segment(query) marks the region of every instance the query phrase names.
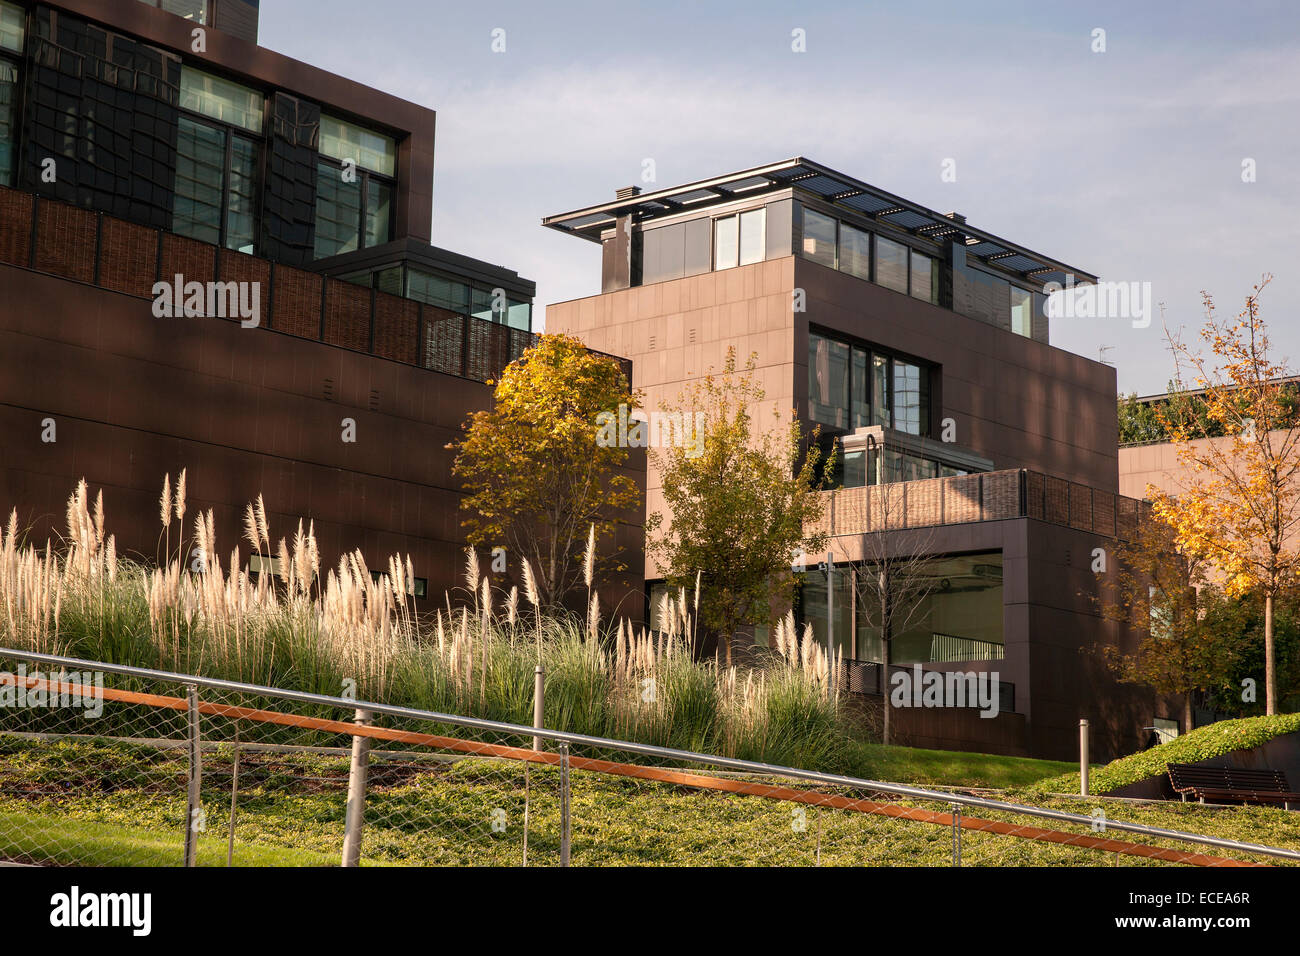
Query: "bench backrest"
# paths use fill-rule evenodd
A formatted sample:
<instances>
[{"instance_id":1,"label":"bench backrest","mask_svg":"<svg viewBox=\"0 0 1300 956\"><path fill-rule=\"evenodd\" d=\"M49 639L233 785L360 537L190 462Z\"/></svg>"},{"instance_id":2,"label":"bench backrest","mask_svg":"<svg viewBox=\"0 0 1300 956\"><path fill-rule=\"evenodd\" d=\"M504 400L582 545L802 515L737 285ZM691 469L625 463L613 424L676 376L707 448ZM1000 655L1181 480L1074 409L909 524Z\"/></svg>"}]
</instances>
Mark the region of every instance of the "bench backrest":
<instances>
[{"instance_id":1,"label":"bench backrest","mask_svg":"<svg viewBox=\"0 0 1300 956\"><path fill-rule=\"evenodd\" d=\"M1170 779L1176 789L1198 788L1279 792L1291 792L1285 773L1279 770L1260 769L1222 768L1170 763L1167 767Z\"/></svg>"}]
</instances>

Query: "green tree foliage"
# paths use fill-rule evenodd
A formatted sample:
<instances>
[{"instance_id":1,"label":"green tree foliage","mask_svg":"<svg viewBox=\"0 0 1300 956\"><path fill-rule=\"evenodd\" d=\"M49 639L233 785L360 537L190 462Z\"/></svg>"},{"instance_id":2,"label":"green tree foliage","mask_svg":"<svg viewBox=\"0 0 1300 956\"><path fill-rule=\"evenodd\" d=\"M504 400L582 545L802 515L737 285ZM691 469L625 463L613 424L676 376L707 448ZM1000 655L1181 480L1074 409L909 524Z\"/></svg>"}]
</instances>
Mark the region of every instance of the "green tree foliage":
<instances>
[{"instance_id":1,"label":"green tree foliage","mask_svg":"<svg viewBox=\"0 0 1300 956\"><path fill-rule=\"evenodd\" d=\"M542 606L556 606L578 586L590 525L595 525L598 540L613 537L615 512L640 505L640 491L631 477L619 472L628 461L629 449L598 441L600 412L617 414L620 403L634 407L637 401L619 364L611 358L590 353L574 336L545 335L505 370L495 389L493 409L471 415L452 470L462 479L467 493L461 504L471 545L506 548L511 560L526 559L533 568Z\"/></svg>"},{"instance_id":2,"label":"green tree foliage","mask_svg":"<svg viewBox=\"0 0 1300 956\"><path fill-rule=\"evenodd\" d=\"M825 548L826 533L805 531L820 522L824 509L820 463L822 456L814 438L807 443L797 418L772 409L770 415L761 410L765 394L755 381L755 360L752 355L741 371L732 348L721 374L712 374L683 392L675 403L665 403L664 411L687 422L702 421L703 442L678 442L651 452L651 461L661 472L664 499L672 519L657 511L647 520L648 553L658 562L670 587L694 587L698 573L700 581L700 624L718 639L729 665L732 658L732 638L741 625L772 623L773 609L790 605L793 595L792 556L800 549L811 555Z\"/></svg>"}]
</instances>

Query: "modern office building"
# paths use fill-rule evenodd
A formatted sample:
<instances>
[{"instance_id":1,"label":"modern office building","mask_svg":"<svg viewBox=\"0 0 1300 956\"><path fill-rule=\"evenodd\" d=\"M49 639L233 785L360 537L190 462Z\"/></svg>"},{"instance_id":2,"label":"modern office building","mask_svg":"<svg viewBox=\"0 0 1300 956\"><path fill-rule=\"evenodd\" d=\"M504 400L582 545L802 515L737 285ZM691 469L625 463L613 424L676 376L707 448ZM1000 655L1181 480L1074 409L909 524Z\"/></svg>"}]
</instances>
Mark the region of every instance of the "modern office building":
<instances>
[{"instance_id":1,"label":"modern office building","mask_svg":"<svg viewBox=\"0 0 1300 956\"><path fill-rule=\"evenodd\" d=\"M990 721L952 710L900 714L900 725L914 743L1068 758L1077 753L1079 718L1089 718L1101 756L1134 750L1146 741L1154 718L1171 716L1164 702L1113 681L1095 648L1104 643L1132 644L1136 635L1105 622L1096 609L1096 558L1135 513L1136 502L1118 494L1115 369L1050 345L1045 303L1050 283L1096 281L1084 271L978 229L956 213L939 213L806 159L796 158L669 189L620 189L613 200L546 218L543 225L602 245L601 294L547 306L547 328L579 334L591 347L630 357L648 409L678 396L684 386L721 367L731 346L742 362L753 352L767 404L794 410L808 430L819 425L822 443L839 442L841 467L825 518L835 562L833 639L852 664L850 681L861 692L879 693L881 638L860 606L859 576L872 573L882 553L926 554L933 587L905 632L892 634L892 664L929 670L998 672L1005 713ZM803 579L800 611L822 641L826 640L826 573L810 567ZM647 511L665 511L658 474L648 474ZM648 564L647 582L652 594L659 571Z\"/></svg>"},{"instance_id":2,"label":"modern office building","mask_svg":"<svg viewBox=\"0 0 1300 956\"><path fill-rule=\"evenodd\" d=\"M62 529L65 500L80 477L102 490L119 549L152 560L159 554L158 498L164 474L187 469L192 510L214 508L220 544L238 545L243 505L264 494L274 534L291 535L300 516L314 520L325 564L357 547L379 568L393 551L412 555L419 597L440 600L443 589L460 583L463 537L449 444L472 411L490 406L489 381L532 342L533 283L509 269L431 246L435 112L257 46L257 0L0 0L0 508L18 507L21 524L40 540ZM160 317L154 286L172 284L176 317ZM617 535L640 561L638 514ZM641 593L641 567L634 561L632 588Z\"/></svg>"}]
</instances>

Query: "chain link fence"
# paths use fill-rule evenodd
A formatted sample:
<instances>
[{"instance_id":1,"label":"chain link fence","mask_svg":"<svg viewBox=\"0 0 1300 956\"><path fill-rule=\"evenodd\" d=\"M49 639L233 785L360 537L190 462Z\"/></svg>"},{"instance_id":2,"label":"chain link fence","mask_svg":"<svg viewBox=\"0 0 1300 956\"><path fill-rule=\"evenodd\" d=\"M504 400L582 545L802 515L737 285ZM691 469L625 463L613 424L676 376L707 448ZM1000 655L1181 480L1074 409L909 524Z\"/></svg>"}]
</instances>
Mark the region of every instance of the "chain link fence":
<instances>
[{"instance_id":1,"label":"chain link fence","mask_svg":"<svg viewBox=\"0 0 1300 956\"><path fill-rule=\"evenodd\" d=\"M617 741L174 674L0 650L0 861L46 865L229 865L760 866L874 865L969 866L1165 864L1226 865L1300 861L1300 852L1130 823L1050 805L1017 805L962 791L947 792L823 774Z\"/></svg>"}]
</instances>

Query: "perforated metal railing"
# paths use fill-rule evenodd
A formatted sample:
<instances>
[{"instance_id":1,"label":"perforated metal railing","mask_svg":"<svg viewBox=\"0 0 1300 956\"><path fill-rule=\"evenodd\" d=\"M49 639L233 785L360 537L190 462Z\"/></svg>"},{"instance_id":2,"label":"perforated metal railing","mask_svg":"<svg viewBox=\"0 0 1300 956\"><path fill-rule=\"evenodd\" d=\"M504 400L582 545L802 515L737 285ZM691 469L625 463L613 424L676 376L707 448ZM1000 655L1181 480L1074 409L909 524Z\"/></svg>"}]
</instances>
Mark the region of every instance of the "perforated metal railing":
<instances>
[{"instance_id":1,"label":"perforated metal railing","mask_svg":"<svg viewBox=\"0 0 1300 956\"><path fill-rule=\"evenodd\" d=\"M1300 851L1036 804L857 778L558 731L200 677L0 649L0 860L37 864L128 865L422 865L1075 865L1167 863L1218 866L1300 861Z\"/></svg>"}]
</instances>

